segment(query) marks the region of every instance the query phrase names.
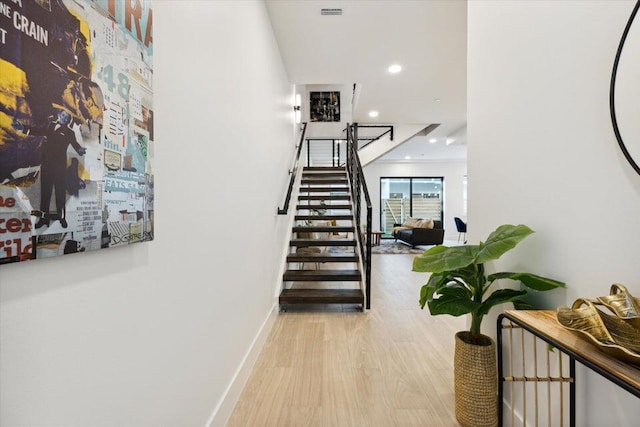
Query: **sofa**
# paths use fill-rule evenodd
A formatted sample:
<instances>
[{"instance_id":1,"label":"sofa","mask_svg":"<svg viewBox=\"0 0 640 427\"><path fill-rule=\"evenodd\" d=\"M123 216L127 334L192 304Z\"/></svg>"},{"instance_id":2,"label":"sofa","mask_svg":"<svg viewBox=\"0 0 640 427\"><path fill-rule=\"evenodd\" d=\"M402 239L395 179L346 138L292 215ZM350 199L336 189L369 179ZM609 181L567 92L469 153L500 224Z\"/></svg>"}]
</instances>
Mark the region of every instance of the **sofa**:
<instances>
[{"instance_id":1,"label":"sofa","mask_svg":"<svg viewBox=\"0 0 640 427\"><path fill-rule=\"evenodd\" d=\"M439 245L443 243L444 237L443 221L417 218L407 218L403 224L395 224L392 233L394 238L414 247L418 245Z\"/></svg>"}]
</instances>

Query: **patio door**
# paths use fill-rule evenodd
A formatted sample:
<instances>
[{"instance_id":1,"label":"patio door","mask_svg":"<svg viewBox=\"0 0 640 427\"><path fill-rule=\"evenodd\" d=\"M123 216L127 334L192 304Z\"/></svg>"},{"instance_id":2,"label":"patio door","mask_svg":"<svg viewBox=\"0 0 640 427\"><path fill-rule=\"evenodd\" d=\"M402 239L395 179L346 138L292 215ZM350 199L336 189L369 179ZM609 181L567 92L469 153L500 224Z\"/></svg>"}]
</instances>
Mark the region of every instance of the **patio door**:
<instances>
[{"instance_id":1,"label":"patio door","mask_svg":"<svg viewBox=\"0 0 640 427\"><path fill-rule=\"evenodd\" d=\"M442 221L443 213L444 177L383 177L380 182L380 226L384 237L390 237L394 224L402 224L408 217L425 218Z\"/></svg>"}]
</instances>

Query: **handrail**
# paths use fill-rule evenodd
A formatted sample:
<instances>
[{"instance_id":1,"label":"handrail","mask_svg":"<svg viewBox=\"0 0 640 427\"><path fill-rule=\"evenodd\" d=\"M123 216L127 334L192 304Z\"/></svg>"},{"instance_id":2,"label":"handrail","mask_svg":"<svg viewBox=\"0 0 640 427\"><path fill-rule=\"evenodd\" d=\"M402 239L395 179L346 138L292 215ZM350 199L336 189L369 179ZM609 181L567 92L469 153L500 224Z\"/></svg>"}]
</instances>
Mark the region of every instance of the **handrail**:
<instances>
[{"instance_id":1,"label":"handrail","mask_svg":"<svg viewBox=\"0 0 640 427\"><path fill-rule=\"evenodd\" d=\"M358 124L347 125L347 167L355 211L355 226L358 239L365 272L365 283L366 309L370 309L371 301L371 267L372 207L370 198L360 160L358 154L357 144L358 138ZM366 208L366 230L364 236L361 230L361 214L362 196L364 196Z\"/></svg>"},{"instance_id":2,"label":"handrail","mask_svg":"<svg viewBox=\"0 0 640 427\"><path fill-rule=\"evenodd\" d=\"M277 213L279 215L287 215L290 201L298 168L299 160L306 130L307 126L307 122L304 122L301 133L299 142L297 148L297 152L294 163L293 169L288 172L292 175L291 176L283 208L278 208Z\"/></svg>"},{"instance_id":3,"label":"handrail","mask_svg":"<svg viewBox=\"0 0 640 427\"><path fill-rule=\"evenodd\" d=\"M359 127L364 128L390 128L376 137L369 139L371 140L357 149L361 149L378 140L387 134L390 134L390 140L393 141L394 137L394 125L361 125L355 124ZM369 138L363 138L360 140L365 140Z\"/></svg>"},{"instance_id":4,"label":"handrail","mask_svg":"<svg viewBox=\"0 0 640 427\"><path fill-rule=\"evenodd\" d=\"M374 142L378 140L387 134L390 134L390 140L393 141L394 139L394 125L365 125L354 123L354 125L360 128L389 128L384 132L376 137L366 138L356 138L356 141L369 141L363 145L356 148L359 150ZM347 128L343 129L342 132L347 131L348 125Z\"/></svg>"}]
</instances>

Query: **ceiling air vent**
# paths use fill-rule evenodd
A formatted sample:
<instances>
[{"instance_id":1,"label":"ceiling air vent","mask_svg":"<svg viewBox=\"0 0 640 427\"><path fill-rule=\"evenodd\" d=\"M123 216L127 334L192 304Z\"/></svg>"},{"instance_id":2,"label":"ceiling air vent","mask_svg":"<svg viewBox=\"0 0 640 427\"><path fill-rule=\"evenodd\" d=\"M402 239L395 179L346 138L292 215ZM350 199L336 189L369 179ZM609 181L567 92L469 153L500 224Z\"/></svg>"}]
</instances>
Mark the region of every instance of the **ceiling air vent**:
<instances>
[{"instance_id":1,"label":"ceiling air vent","mask_svg":"<svg viewBox=\"0 0 640 427\"><path fill-rule=\"evenodd\" d=\"M321 11L321 15L332 15L330 16L342 15L342 9L340 8L322 8Z\"/></svg>"}]
</instances>

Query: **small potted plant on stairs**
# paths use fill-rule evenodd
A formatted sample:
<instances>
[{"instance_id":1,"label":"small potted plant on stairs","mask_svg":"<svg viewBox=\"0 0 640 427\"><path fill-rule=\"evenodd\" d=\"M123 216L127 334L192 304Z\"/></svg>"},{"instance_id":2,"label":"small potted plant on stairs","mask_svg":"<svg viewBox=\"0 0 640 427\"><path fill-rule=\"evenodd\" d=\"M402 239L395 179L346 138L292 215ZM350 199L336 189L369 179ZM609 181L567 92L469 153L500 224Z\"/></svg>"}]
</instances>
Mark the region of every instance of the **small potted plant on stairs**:
<instances>
[{"instance_id":1,"label":"small potted plant on stairs","mask_svg":"<svg viewBox=\"0 0 640 427\"><path fill-rule=\"evenodd\" d=\"M468 427L497 426L497 369L495 341L481 332L481 321L493 306L511 301L517 309L533 308L523 299L528 292L524 289L499 289L489 292L489 288L499 279L510 279L519 281L527 287L539 291L544 291L564 287L564 283L529 273L517 272L502 272L485 275L485 263L499 258L534 231L524 225L502 225L492 232L484 243L452 247L436 246L415 257L413 264L413 271L431 273L428 282L421 288L420 299L421 308L427 305L432 315L448 314L455 316L471 314L471 330L458 332L456 336L454 363L455 408L456 416L461 425Z\"/></svg>"}]
</instances>

